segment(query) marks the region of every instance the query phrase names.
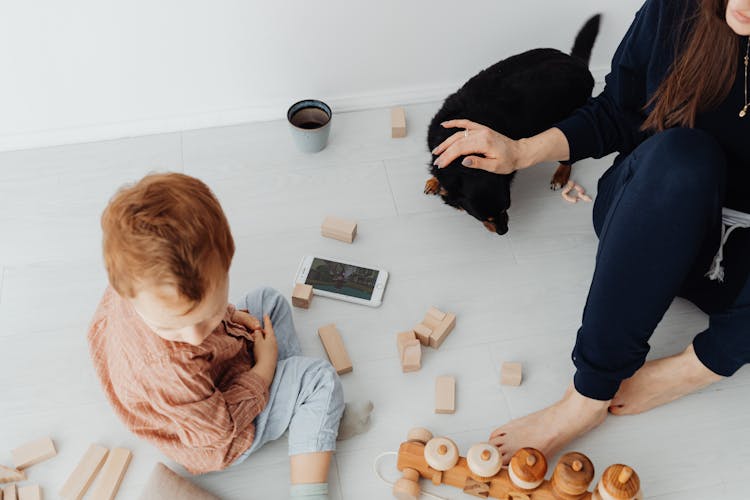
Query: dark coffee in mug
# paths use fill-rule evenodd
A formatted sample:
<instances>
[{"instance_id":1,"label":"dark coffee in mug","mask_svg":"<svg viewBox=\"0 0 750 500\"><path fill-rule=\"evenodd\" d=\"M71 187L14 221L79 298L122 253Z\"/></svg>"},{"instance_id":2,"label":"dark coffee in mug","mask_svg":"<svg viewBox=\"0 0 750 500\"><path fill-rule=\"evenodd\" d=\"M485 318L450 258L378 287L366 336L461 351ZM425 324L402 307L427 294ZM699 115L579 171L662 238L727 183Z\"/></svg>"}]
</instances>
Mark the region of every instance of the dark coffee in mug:
<instances>
[{"instance_id":1,"label":"dark coffee in mug","mask_svg":"<svg viewBox=\"0 0 750 500\"><path fill-rule=\"evenodd\" d=\"M327 124L330 119L329 115L323 110L318 107L309 106L311 107L305 107L297 111L291 116L290 121L294 126L305 129L317 129Z\"/></svg>"}]
</instances>

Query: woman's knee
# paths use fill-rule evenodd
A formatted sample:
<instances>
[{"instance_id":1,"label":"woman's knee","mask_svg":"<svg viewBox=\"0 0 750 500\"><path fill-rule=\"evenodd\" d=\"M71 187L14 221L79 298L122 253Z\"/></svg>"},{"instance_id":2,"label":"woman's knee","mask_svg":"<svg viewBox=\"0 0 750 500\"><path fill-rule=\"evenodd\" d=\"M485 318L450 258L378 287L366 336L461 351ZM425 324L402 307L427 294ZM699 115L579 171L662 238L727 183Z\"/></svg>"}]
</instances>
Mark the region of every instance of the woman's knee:
<instances>
[{"instance_id":1,"label":"woman's knee","mask_svg":"<svg viewBox=\"0 0 750 500\"><path fill-rule=\"evenodd\" d=\"M640 178L658 191L659 196L698 196L715 193L722 190L726 173L726 159L720 144L709 134L700 130L685 128L672 128L656 134L643 143L636 151L636 162L637 172L633 175L634 179Z\"/></svg>"}]
</instances>

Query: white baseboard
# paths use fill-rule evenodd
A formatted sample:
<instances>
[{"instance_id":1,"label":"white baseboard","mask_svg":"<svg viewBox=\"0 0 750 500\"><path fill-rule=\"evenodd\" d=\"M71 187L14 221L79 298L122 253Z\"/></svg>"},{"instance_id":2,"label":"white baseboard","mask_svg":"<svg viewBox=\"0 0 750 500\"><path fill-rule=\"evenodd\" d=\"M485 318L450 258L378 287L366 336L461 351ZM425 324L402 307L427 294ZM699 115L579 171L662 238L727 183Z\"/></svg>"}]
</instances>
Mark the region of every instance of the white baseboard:
<instances>
[{"instance_id":1,"label":"white baseboard","mask_svg":"<svg viewBox=\"0 0 750 500\"><path fill-rule=\"evenodd\" d=\"M188 130L233 125L244 123L283 119L290 102L273 102L261 105L196 113L153 119L108 123L93 124L88 126L36 131L0 136L0 151L7 151L47 147L59 145L100 141L147 135L177 132ZM376 93L321 97L326 102L338 113L393 106L439 101L457 89L464 82L458 82L453 85L406 89L398 89ZM597 85L595 92L603 86L604 77L610 68L591 68Z\"/></svg>"}]
</instances>

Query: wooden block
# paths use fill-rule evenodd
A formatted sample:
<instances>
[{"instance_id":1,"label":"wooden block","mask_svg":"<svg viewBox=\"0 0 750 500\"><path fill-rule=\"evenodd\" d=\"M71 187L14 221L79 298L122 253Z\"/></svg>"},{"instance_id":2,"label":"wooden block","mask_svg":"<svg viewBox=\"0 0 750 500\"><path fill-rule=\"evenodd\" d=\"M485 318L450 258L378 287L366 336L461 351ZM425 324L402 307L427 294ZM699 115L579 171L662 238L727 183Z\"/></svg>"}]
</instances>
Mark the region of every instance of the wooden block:
<instances>
[{"instance_id":1,"label":"wooden block","mask_svg":"<svg viewBox=\"0 0 750 500\"><path fill-rule=\"evenodd\" d=\"M406 136L406 121L405 110L401 107L391 108L391 116L392 138L402 138Z\"/></svg>"},{"instance_id":2,"label":"wooden block","mask_svg":"<svg viewBox=\"0 0 750 500\"><path fill-rule=\"evenodd\" d=\"M401 358L402 370L404 372L411 372L421 370L421 351L422 345L417 339L413 339L409 344L405 345Z\"/></svg>"},{"instance_id":3,"label":"wooden block","mask_svg":"<svg viewBox=\"0 0 750 500\"><path fill-rule=\"evenodd\" d=\"M430 312L424 318L423 323L432 330L429 340L429 345L434 348L439 348L440 346L455 327L456 317L454 313L443 313L442 319L438 320L436 315Z\"/></svg>"},{"instance_id":4,"label":"wooden block","mask_svg":"<svg viewBox=\"0 0 750 500\"><path fill-rule=\"evenodd\" d=\"M80 500L86 492L104 463L108 453L108 449L92 443L59 492L60 497L64 499L71 499Z\"/></svg>"},{"instance_id":5,"label":"wooden block","mask_svg":"<svg viewBox=\"0 0 750 500\"><path fill-rule=\"evenodd\" d=\"M7 467L0 465L0 484L13 482L17 482L25 480L26 476L24 472L16 469Z\"/></svg>"},{"instance_id":6,"label":"wooden block","mask_svg":"<svg viewBox=\"0 0 750 500\"><path fill-rule=\"evenodd\" d=\"M41 487L38 485L28 485L26 486L18 487L17 494L18 500L43 500L43 495Z\"/></svg>"},{"instance_id":7,"label":"wooden block","mask_svg":"<svg viewBox=\"0 0 750 500\"><path fill-rule=\"evenodd\" d=\"M330 324L319 328L318 333L331 363L334 367L339 375L351 372L353 369L351 361L345 348L339 332L334 324Z\"/></svg>"},{"instance_id":8,"label":"wooden block","mask_svg":"<svg viewBox=\"0 0 750 500\"><path fill-rule=\"evenodd\" d=\"M411 330L397 334L397 343L399 351L399 356L403 372L410 372L419 370L421 367L421 344L416 337L415 332Z\"/></svg>"},{"instance_id":9,"label":"wooden block","mask_svg":"<svg viewBox=\"0 0 750 500\"><path fill-rule=\"evenodd\" d=\"M13 450L12 451L13 461L16 468L20 470L24 469L50 458L56 455L56 450L52 441L49 436L35 441L27 443Z\"/></svg>"},{"instance_id":10,"label":"wooden block","mask_svg":"<svg viewBox=\"0 0 750 500\"><path fill-rule=\"evenodd\" d=\"M450 414L455 413L455 378L450 376L439 376L436 380L435 413L440 414Z\"/></svg>"},{"instance_id":11,"label":"wooden block","mask_svg":"<svg viewBox=\"0 0 750 500\"><path fill-rule=\"evenodd\" d=\"M501 369L501 384L503 385L520 386L522 379L522 364L515 362L503 362Z\"/></svg>"},{"instance_id":12,"label":"wooden block","mask_svg":"<svg viewBox=\"0 0 750 500\"><path fill-rule=\"evenodd\" d=\"M324 221L321 227L321 233L324 237L328 237L349 243L352 243L356 236L357 230L357 226L356 222L333 216L327 216Z\"/></svg>"},{"instance_id":13,"label":"wooden block","mask_svg":"<svg viewBox=\"0 0 750 500\"><path fill-rule=\"evenodd\" d=\"M111 500L115 498L119 489L122 480L128 467L132 457L130 450L123 448L115 448L110 452L102 469L101 475L91 495L91 500Z\"/></svg>"},{"instance_id":14,"label":"wooden block","mask_svg":"<svg viewBox=\"0 0 750 500\"><path fill-rule=\"evenodd\" d=\"M416 340L416 336L414 331L411 330L403 332L397 334L397 344L399 352L399 357L402 358L403 356L405 346Z\"/></svg>"},{"instance_id":15,"label":"wooden block","mask_svg":"<svg viewBox=\"0 0 750 500\"><path fill-rule=\"evenodd\" d=\"M432 329L428 327L422 323L420 323L414 327L414 331L421 344L427 346L430 344L430 338L432 334Z\"/></svg>"},{"instance_id":16,"label":"wooden block","mask_svg":"<svg viewBox=\"0 0 750 500\"><path fill-rule=\"evenodd\" d=\"M219 497L213 495L193 484L161 463L157 463L148 480L139 500L219 500Z\"/></svg>"},{"instance_id":17,"label":"wooden block","mask_svg":"<svg viewBox=\"0 0 750 500\"><path fill-rule=\"evenodd\" d=\"M2 490L3 492L3 500L17 500L17 489L15 484L10 484L12 485L7 486Z\"/></svg>"},{"instance_id":18,"label":"wooden block","mask_svg":"<svg viewBox=\"0 0 750 500\"><path fill-rule=\"evenodd\" d=\"M427 315L430 316L439 322L443 321L446 315L447 314L434 307L432 307L428 310Z\"/></svg>"},{"instance_id":19,"label":"wooden block","mask_svg":"<svg viewBox=\"0 0 750 500\"><path fill-rule=\"evenodd\" d=\"M292 302L293 306L308 309L311 301L313 297L313 287L310 285L302 283L297 283L293 291L292 296Z\"/></svg>"}]
</instances>

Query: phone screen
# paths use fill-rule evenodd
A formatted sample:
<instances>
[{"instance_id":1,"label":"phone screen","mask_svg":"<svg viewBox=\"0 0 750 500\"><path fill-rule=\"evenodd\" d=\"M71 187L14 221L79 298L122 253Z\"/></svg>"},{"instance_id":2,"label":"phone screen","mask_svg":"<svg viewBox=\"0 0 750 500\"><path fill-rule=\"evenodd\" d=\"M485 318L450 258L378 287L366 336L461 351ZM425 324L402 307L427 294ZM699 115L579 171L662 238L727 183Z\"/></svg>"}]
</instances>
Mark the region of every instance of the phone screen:
<instances>
[{"instance_id":1,"label":"phone screen","mask_svg":"<svg viewBox=\"0 0 750 500\"><path fill-rule=\"evenodd\" d=\"M380 271L361 267L314 257L305 282L316 289L366 300L371 300L379 272Z\"/></svg>"}]
</instances>

